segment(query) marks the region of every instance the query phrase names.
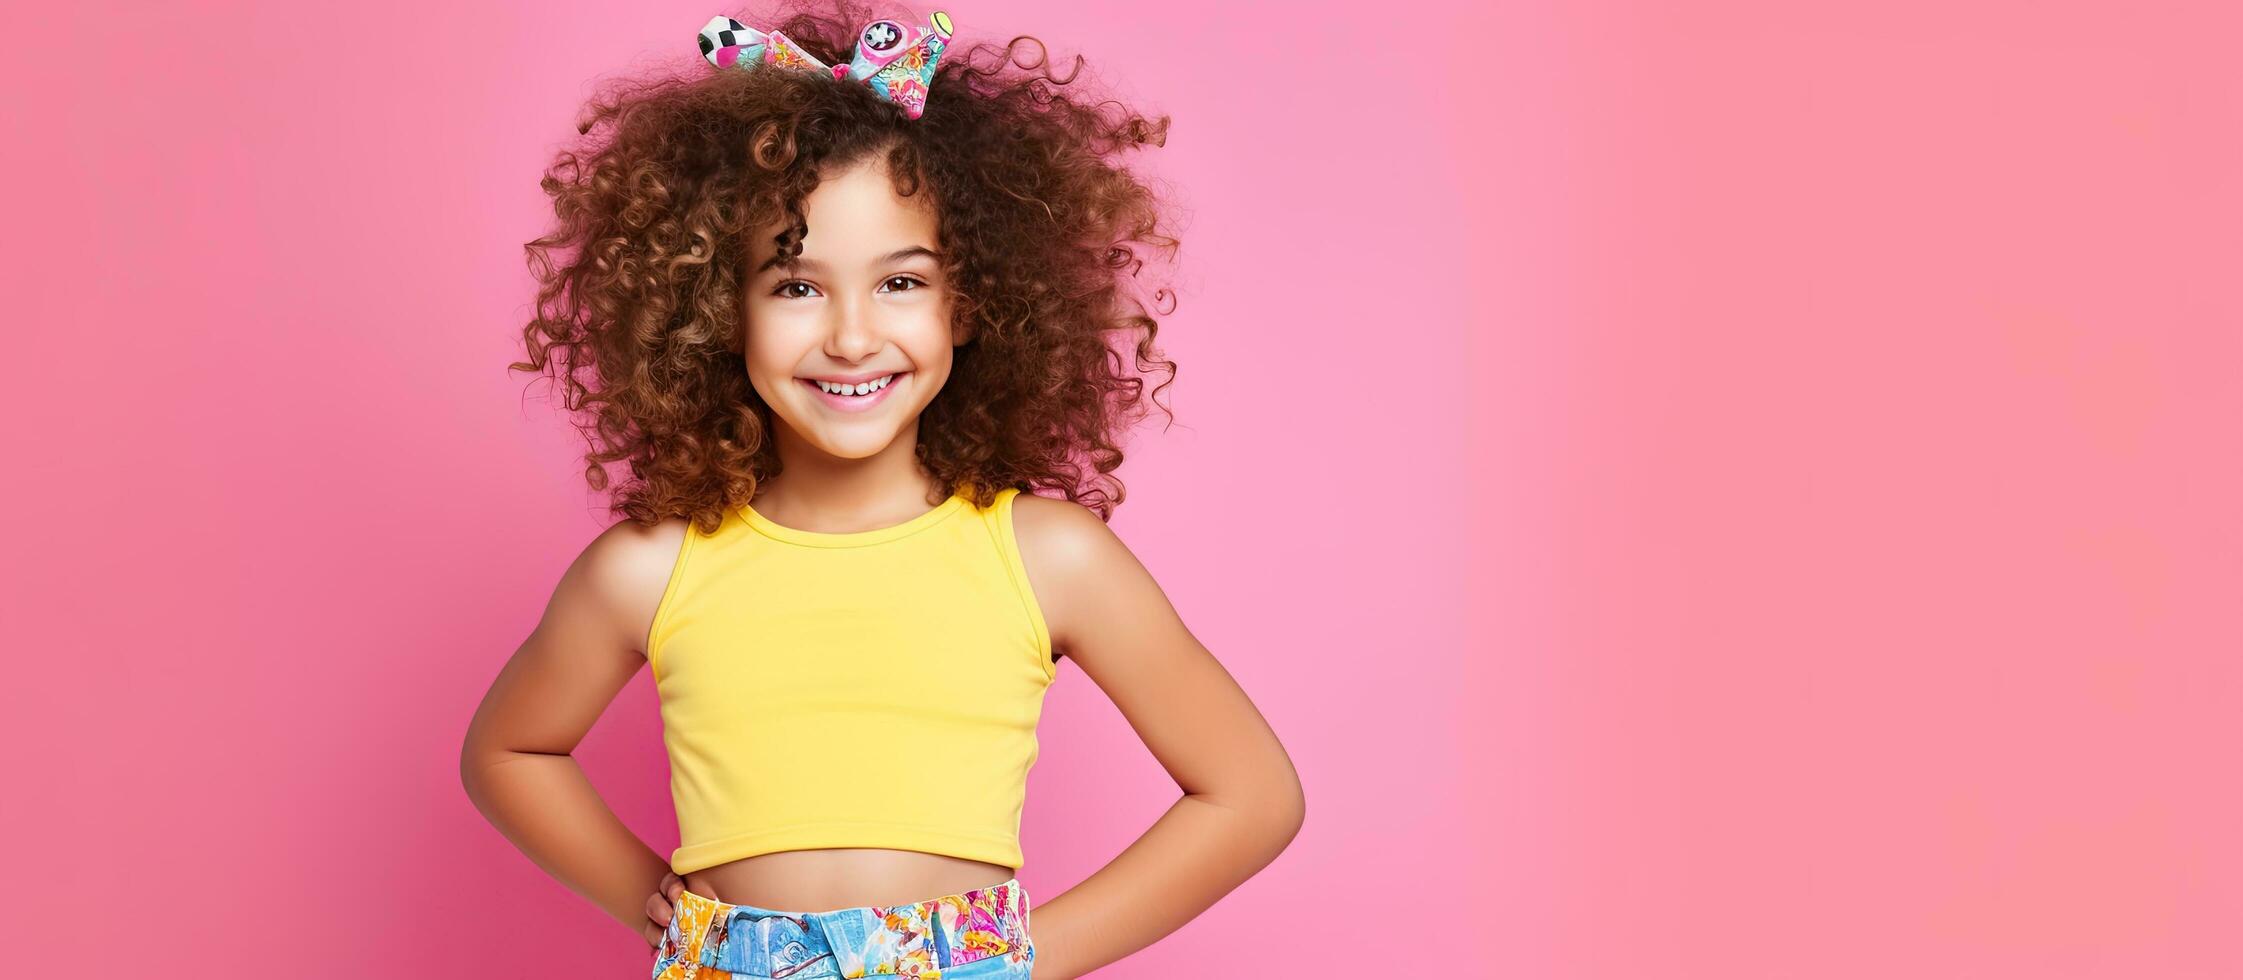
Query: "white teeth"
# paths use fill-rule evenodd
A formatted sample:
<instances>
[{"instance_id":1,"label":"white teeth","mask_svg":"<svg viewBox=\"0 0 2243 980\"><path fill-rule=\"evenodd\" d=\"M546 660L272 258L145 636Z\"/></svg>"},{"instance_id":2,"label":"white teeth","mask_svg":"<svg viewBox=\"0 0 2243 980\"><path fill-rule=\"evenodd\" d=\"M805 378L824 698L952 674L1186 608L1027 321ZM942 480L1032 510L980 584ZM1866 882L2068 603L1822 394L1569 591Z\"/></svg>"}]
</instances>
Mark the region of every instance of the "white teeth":
<instances>
[{"instance_id":1,"label":"white teeth","mask_svg":"<svg viewBox=\"0 0 2243 980\"><path fill-rule=\"evenodd\" d=\"M896 376L891 374L870 381L853 385L842 385L814 379L819 387L826 392L836 394L861 396L884 387Z\"/></svg>"}]
</instances>

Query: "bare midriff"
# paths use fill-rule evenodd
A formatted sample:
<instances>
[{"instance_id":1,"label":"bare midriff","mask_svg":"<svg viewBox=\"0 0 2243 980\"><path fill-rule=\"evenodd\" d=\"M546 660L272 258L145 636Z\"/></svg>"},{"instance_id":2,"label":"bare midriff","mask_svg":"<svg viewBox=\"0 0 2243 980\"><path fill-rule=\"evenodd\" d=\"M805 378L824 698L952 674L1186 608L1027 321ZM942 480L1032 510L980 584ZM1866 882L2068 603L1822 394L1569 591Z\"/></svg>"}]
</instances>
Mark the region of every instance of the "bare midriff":
<instances>
[{"instance_id":1,"label":"bare midriff","mask_svg":"<svg viewBox=\"0 0 2243 980\"><path fill-rule=\"evenodd\" d=\"M793 912L816 912L871 905L893 906L961 893L1003 882L1015 876L1017 870L1000 865L928 853L880 848L825 848L797 850L759 855L692 872L684 877L686 890L730 904Z\"/></svg>"}]
</instances>

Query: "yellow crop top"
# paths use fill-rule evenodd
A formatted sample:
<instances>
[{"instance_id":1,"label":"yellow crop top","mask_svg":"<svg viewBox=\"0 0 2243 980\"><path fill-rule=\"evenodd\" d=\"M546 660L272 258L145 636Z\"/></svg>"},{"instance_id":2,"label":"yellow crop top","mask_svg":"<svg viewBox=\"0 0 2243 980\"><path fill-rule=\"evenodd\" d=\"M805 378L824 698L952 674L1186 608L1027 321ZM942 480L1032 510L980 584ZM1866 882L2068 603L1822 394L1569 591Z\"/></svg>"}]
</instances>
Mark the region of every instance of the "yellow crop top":
<instances>
[{"instance_id":1,"label":"yellow crop top","mask_svg":"<svg viewBox=\"0 0 2243 980\"><path fill-rule=\"evenodd\" d=\"M650 629L645 651L656 681L681 844L670 859L678 875L765 853L807 848L878 847L929 852L1020 868L1019 831L1044 694L1056 676L1050 634L1026 576L1011 521L1016 489L1006 489L984 510L960 494L900 525L854 533L811 532L777 525L747 505L732 509L712 534L689 527Z\"/></svg>"}]
</instances>

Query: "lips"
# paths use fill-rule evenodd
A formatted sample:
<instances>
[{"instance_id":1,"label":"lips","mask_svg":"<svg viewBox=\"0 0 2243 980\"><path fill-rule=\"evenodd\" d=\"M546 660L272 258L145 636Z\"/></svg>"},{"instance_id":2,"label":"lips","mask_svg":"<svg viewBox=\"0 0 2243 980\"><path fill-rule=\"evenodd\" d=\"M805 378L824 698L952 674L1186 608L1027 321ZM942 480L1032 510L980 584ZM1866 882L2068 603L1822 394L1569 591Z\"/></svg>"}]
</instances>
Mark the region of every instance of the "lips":
<instances>
[{"instance_id":1,"label":"lips","mask_svg":"<svg viewBox=\"0 0 2243 980\"><path fill-rule=\"evenodd\" d=\"M852 375L816 376L806 378L808 380L828 382L839 386L853 386L903 373L903 371L887 371L871 372Z\"/></svg>"},{"instance_id":2,"label":"lips","mask_svg":"<svg viewBox=\"0 0 2243 980\"><path fill-rule=\"evenodd\" d=\"M893 372L893 377L881 388L864 395L841 395L828 392L818 384L817 380L804 378L797 380L808 389L819 403L834 411L852 413L867 411L886 400L898 386L907 383L911 372ZM874 375L874 379L886 375Z\"/></svg>"}]
</instances>

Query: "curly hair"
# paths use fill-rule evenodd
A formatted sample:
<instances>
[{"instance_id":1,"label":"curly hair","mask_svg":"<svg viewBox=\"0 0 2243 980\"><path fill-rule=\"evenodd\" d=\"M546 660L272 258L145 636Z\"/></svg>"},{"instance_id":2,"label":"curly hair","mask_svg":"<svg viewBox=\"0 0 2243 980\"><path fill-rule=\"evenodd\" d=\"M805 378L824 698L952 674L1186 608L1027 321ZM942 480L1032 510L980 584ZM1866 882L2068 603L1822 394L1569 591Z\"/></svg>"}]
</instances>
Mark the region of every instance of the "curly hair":
<instances>
[{"instance_id":1,"label":"curly hair","mask_svg":"<svg viewBox=\"0 0 2243 980\"><path fill-rule=\"evenodd\" d=\"M807 232L802 205L825 171L881 155L900 195L932 191L959 336L951 378L920 415L916 457L941 481L986 507L1001 488L1052 488L1108 519L1124 493L1116 477L1123 438L1176 372L1154 343L1159 318L1175 311L1174 292L1144 276L1147 255L1173 257L1178 244L1152 186L1115 160L1124 151L1165 144L1169 116L1151 119L1116 101L1069 90L1084 65L1059 78L1041 41L1025 34L1005 44L952 45L940 62L921 117L911 120L864 85L801 70L694 70L606 85L588 101L574 146L559 152L541 180L558 218L550 233L525 245L539 287L534 319L523 330L527 359L508 368L550 375L587 443L585 476L594 491L610 489L609 463L626 460L630 477L614 490L609 509L646 525L682 516L709 530L780 470L769 409L751 387L743 359L747 232L777 224L779 252L796 255ZM859 5L845 1L743 22L770 25L828 64L846 62L861 24ZM1167 378L1148 394L1144 375L1158 368ZM1120 334L1133 364L1109 340Z\"/></svg>"}]
</instances>

